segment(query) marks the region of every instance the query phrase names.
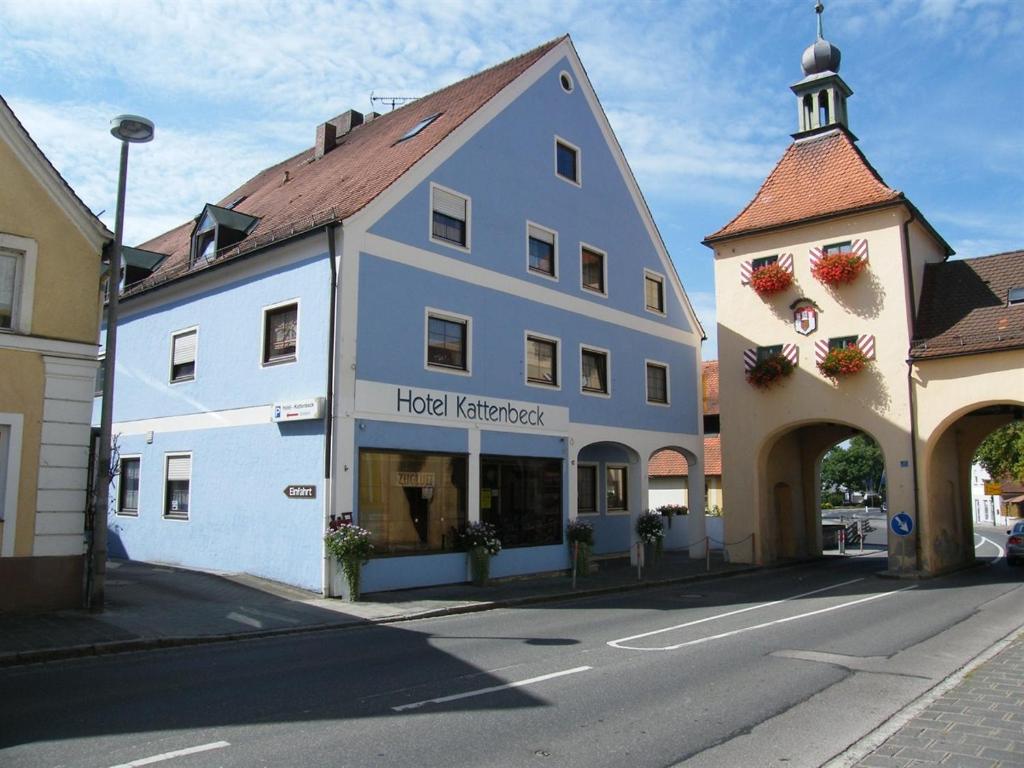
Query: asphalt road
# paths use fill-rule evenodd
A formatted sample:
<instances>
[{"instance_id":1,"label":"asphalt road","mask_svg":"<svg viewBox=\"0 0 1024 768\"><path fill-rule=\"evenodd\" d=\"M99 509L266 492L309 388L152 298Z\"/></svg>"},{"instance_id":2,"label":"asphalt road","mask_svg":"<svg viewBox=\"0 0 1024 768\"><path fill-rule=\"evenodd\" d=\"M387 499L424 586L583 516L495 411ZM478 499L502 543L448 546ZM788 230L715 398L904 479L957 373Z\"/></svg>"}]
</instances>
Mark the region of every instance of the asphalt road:
<instances>
[{"instance_id":1,"label":"asphalt road","mask_svg":"<svg viewBox=\"0 0 1024 768\"><path fill-rule=\"evenodd\" d=\"M948 577L913 583L879 578L885 554L871 553L804 566L654 590L407 623L29 666L0 671L0 766L157 766L184 768L216 766L669 766L819 766L986 648L1024 623L1024 569L1007 567L1004 560ZM979 542L978 555L994 559L1006 534L991 528Z\"/></svg>"}]
</instances>

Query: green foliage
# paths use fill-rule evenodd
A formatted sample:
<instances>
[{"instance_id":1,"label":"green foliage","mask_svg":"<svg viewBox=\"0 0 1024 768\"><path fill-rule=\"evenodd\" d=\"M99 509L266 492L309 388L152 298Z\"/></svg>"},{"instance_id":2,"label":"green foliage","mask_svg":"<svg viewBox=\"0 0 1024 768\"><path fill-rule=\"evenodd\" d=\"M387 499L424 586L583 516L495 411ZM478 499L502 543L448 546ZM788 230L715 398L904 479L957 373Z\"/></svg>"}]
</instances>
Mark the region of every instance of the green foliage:
<instances>
[{"instance_id":1,"label":"green foliage","mask_svg":"<svg viewBox=\"0 0 1024 768\"><path fill-rule=\"evenodd\" d=\"M638 536L644 543L653 543L662 539L664 535L664 531L662 526L661 515L650 510L648 510L638 515L636 528Z\"/></svg>"},{"instance_id":2,"label":"green foliage","mask_svg":"<svg viewBox=\"0 0 1024 768\"><path fill-rule=\"evenodd\" d=\"M993 480L1000 480L1009 476L1018 481L1024 482L1024 421L1019 420L1010 423L991 433L981 444L975 452L974 461L982 466Z\"/></svg>"},{"instance_id":3,"label":"green foliage","mask_svg":"<svg viewBox=\"0 0 1024 768\"><path fill-rule=\"evenodd\" d=\"M848 448L838 445L829 450L822 461L821 472L822 488L831 489L842 487L852 491L861 491L876 490L880 487L884 466L883 456L877 444L870 438L864 435L858 435L851 439ZM827 500L836 503L832 495L826 495Z\"/></svg>"}]
</instances>

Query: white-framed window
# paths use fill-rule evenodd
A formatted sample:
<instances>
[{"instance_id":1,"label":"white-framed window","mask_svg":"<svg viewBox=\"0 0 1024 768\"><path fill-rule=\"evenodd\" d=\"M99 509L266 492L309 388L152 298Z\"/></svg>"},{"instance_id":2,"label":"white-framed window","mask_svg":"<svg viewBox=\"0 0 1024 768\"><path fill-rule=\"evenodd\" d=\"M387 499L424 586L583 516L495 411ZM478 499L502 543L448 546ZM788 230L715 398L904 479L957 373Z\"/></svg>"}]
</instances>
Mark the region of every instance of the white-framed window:
<instances>
[{"instance_id":1,"label":"white-framed window","mask_svg":"<svg viewBox=\"0 0 1024 768\"><path fill-rule=\"evenodd\" d=\"M1012 287L1008 289L1008 297L1007 302L1008 306L1024 303L1024 287Z\"/></svg>"},{"instance_id":2,"label":"white-framed window","mask_svg":"<svg viewBox=\"0 0 1024 768\"><path fill-rule=\"evenodd\" d=\"M628 469L626 465L618 465L608 464L606 468L606 494L607 512L612 513L623 513L628 512Z\"/></svg>"},{"instance_id":3,"label":"white-framed window","mask_svg":"<svg viewBox=\"0 0 1024 768\"><path fill-rule=\"evenodd\" d=\"M0 232L0 332L7 331L28 334L31 330L35 277L38 247L35 240Z\"/></svg>"},{"instance_id":4,"label":"white-framed window","mask_svg":"<svg viewBox=\"0 0 1024 768\"><path fill-rule=\"evenodd\" d=\"M670 393L669 370L668 364L652 360L646 360L646 399L649 404L665 406L670 405Z\"/></svg>"},{"instance_id":5,"label":"white-framed window","mask_svg":"<svg viewBox=\"0 0 1024 768\"><path fill-rule=\"evenodd\" d=\"M198 326L172 333L171 340L170 382L174 383L195 380L198 337Z\"/></svg>"},{"instance_id":6,"label":"white-framed window","mask_svg":"<svg viewBox=\"0 0 1024 768\"><path fill-rule=\"evenodd\" d=\"M852 241L844 241L823 246L822 251L825 256L848 254L853 252L852 245Z\"/></svg>"},{"instance_id":7,"label":"white-framed window","mask_svg":"<svg viewBox=\"0 0 1024 768\"><path fill-rule=\"evenodd\" d=\"M560 339L530 331L525 332L525 375L526 385L560 389L560 366L559 355Z\"/></svg>"},{"instance_id":8,"label":"white-framed window","mask_svg":"<svg viewBox=\"0 0 1024 768\"><path fill-rule=\"evenodd\" d=\"M610 352L606 349L589 345L580 345L580 370L581 392L588 395L610 396L611 390Z\"/></svg>"},{"instance_id":9,"label":"white-framed window","mask_svg":"<svg viewBox=\"0 0 1024 768\"><path fill-rule=\"evenodd\" d=\"M559 74L559 82L562 89L567 93L572 93L575 87L573 79L568 71L562 70Z\"/></svg>"},{"instance_id":10,"label":"white-framed window","mask_svg":"<svg viewBox=\"0 0 1024 768\"><path fill-rule=\"evenodd\" d=\"M577 468L577 513L580 515L595 514L599 512L598 505L598 495L599 491L598 478L598 464L579 462Z\"/></svg>"},{"instance_id":11,"label":"white-framed window","mask_svg":"<svg viewBox=\"0 0 1024 768\"><path fill-rule=\"evenodd\" d=\"M587 243L580 243L581 289L607 298L607 253Z\"/></svg>"},{"instance_id":12,"label":"white-framed window","mask_svg":"<svg viewBox=\"0 0 1024 768\"><path fill-rule=\"evenodd\" d=\"M664 316L666 312L665 307L665 279L663 275L654 271L644 269L644 287L645 309L649 312Z\"/></svg>"},{"instance_id":13,"label":"white-framed window","mask_svg":"<svg viewBox=\"0 0 1024 768\"><path fill-rule=\"evenodd\" d=\"M190 512L190 501L192 457L192 453L170 453L165 455L164 482L163 517L167 519L188 521Z\"/></svg>"},{"instance_id":14,"label":"white-framed window","mask_svg":"<svg viewBox=\"0 0 1024 768\"><path fill-rule=\"evenodd\" d=\"M141 456L120 456L118 471L118 484L116 514L124 516L138 516L139 510L141 467Z\"/></svg>"},{"instance_id":15,"label":"white-framed window","mask_svg":"<svg viewBox=\"0 0 1024 768\"><path fill-rule=\"evenodd\" d=\"M105 383L105 352L100 352L98 356L98 364L94 384L94 397L101 397L103 394Z\"/></svg>"},{"instance_id":16,"label":"white-framed window","mask_svg":"<svg viewBox=\"0 0 1024 768\"><path fill-rule=\"evenodd\" d=\"M751 269L754 271L778 262L779 258L777 254L776 255L772 255L756 258L751 261Z\"/></svg>"},{"instance_id":17,"label":"white-framed window","mask_svg":"<svg viewBox=\"0 0 1024 768\"><path fill-rule=\"evenodd\" d=\"M266 366L295 362L297 358L297 350L299 311L299 301L294 300L263 308L261 365Z\"/></svg>"},{"instance_id":18,"label":"white-framed window","mask_svg":"<svg viewBox=\"0 0 1024 768\"><path fill-rule=\"evenodd\" d=\"M465 375L470 375L472 370L472 350L471 317L428 307L425 310L424 338L425 352L425 369Z\"/></svg>"},{"instance_id":19,"label":"white-framed window","mask_svg":"<svg viewBox=\"0 0 1024 768\"><path fill-rule=\"evenodd\" d=\"M557 177L580 188L582 182L581 159L581 151L579 147L556 135L555 140L555 172Z\"/></svg>"},{"instance_id":20,"label":"white-framed window","mask_svg":"<svg viewBox=\"0 0 1024 768\"><path fill-rule=\"evenodd\" d=\"M431 198L430 241L469 252L470 246L471 201L469 197L432 182L430 186Z\"/></svg>"},{"instance_id":21,"label":"white-framed window","mask_svg":"<svg viewBox=\"0 0 1024 768\"><path fill-rule=\"evenodd\" d=\"M527 268L530 273L557 280L558 276L558 269L557 232L529 221L527 221Z\"/></svg>"}]
</instances>

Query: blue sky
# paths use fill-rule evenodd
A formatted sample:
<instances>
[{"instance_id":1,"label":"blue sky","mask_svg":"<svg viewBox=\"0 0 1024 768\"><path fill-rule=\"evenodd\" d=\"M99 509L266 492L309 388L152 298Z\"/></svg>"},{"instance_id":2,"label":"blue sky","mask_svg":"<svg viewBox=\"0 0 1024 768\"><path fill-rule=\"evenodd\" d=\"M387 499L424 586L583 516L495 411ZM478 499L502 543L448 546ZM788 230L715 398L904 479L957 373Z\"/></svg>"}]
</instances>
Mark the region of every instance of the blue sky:
<instances>
[{"instance_id":1,"label":"blue sky","mask_svg":"<svg viewBox=\"0 0 1024 768\"><path fill-rule=\"evenodd\" d=\"M113 2L0 0L0 91L52 162L110 227L116 198L117 142L107 134L110 117L125 112L144 114L158 124L155 142L132 149L125 242L137 243L185 221L263 168L311 145L317 124L349 108L369 111L371 94L420 96L567 32L576 46L709 336L704 358L717 357L712 257L700 240L729 220L748 202L791 140L798 114L789 85L801 78L800 55L816 34L812 0L684 0L680 2L603 2L596 0L491 2L479 0L332 2ZM889 185L904 191L963 258L1024 247L1024 7L1020 0L827 0L824 35L842 50L841 73L854 92L848 103L851 129L860 139L860 146Z\"/></svg>"}]
</instances>

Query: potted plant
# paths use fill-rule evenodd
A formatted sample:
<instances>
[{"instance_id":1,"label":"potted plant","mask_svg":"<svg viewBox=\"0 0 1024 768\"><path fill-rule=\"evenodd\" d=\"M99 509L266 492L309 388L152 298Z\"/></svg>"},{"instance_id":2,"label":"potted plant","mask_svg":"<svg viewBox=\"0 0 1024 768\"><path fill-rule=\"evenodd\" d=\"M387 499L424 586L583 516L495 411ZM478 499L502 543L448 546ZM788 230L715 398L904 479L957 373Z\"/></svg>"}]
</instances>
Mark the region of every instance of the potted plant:
<instances>
[{"instance_id":1,"label":"potted plant","mask_svg":"<svg viewBox=\"0 0 1024 768\"><path fill-rule=\"evenodd\" d=\"M668 527L671 528L672 524L672 517L678 515L686 515L688 511L687 505L667 504L657 508L657 510L663 517L667 519Z\"/></svg>"},{"instance_id":2,"label":"potted plant","mask_svg":"<svg viewBox=\"0 0 1024 768\"><path fill-rule=\"evenodd\" d=\"M779 354L767 357L759 361L746 372L746 378L749 383L759 389L768 389L793 373L794 367L793 363L783 355Z\"/></svg>"},{"instance_id":3,"label":"potted plant","mask_svg":"<svg viewBox=\"0 0 1024 768\"><path fill-rule=\"evenodd\" d=\"M484 522L476 522L467 524L460 534L460 541L462 548L468 551L472 584L482 586L487 583L489 576L490 558L500 552L502 546L495 528L492 524Z\"/></svg>"},{"instance_id":4,"label":"potted plant","mask_svg":"<svg viewBox=\"0 0 1024 768\"><path fill-rule=\"evenodd\" d=\"M636 531L646 550L653 555L650 559L655 560L662 554L664 531L660 514L649 509L640 514L637 520Z\"/></svg>"},{"instance_id":5,"label":"potted plant","mask_svg":"<svg viewBox=\"0 0 1024 768\"><path fill-rule=\"evenodd\" d=\"M788 288L793 282L792 274L774 261L753 271L750 278L750 285L760 295L765 296L778 293Z\"/></svg>"},{"instance_id":6,"label":"potted plant","mask_svg":"<svg viewBox=\"0 0 1024 768\"><path fill-rule=\"evenodd\" d=\"M594 539L594 533L593 524L577 519L570 522L567 527L567 537L571 554L574 552L576 569L577 574L585 576L591 572L591 558Z\"/></svg>"},{"instance_id":7,"label":"potted plant","mask_svg":"<svg viewBox=\"0 0 1024 768\"><path fill-rule=\"evenodd\" d=\"M325 544L329 553L334 556L341 565L349 590L349 600L356 603L360 596L361 567L367 563L373 551L373 546L370 542L370 532L356 525L342 522L335 518L330 521L329 530L325 537Z\"/></svg>"},{"instance_id":8,"label":"potted plant","mask_svg":"<svg viewBox=\"0 0 1024 768\"><path fill-rule=\"evenodd\" d=\"M853 252L827 254L822 257L812 266L812 275L825 285L834 286L851 283L862 272L866 265L866 261Z\"/></svg>"},{"instance_id":9,"label":"potted plant","mask_svg":"<svg viewBox=\"0 0 1024 768\"><path fill-rule=\"evenodd\" d=\"M818 363L818 367L822 374L836 383L840 378L858 373L864 368L869 358L856 346L847 346L847 347L831 349L822 361Z\"/></svg>"}]
</instances>

